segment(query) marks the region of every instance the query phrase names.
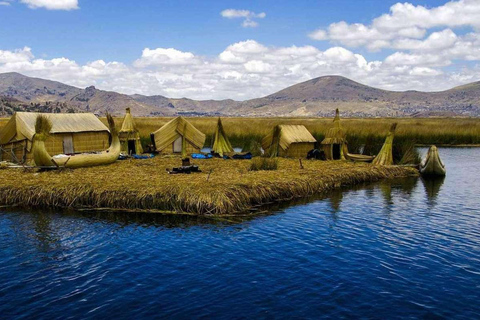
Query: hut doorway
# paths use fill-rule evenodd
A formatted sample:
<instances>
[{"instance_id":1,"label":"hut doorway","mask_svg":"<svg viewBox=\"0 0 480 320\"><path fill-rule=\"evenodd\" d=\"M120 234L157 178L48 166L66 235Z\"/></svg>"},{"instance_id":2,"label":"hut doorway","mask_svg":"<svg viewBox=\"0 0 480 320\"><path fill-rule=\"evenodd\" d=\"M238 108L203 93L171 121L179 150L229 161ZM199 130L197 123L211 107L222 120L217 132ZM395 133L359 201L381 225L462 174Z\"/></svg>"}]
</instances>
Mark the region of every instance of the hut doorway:
<instances>
[{"instance_id":1,"label":"hut doorway","mask_svg":"<svg viewBox=\"0 0 480 320\"><path fill-rule=\"evenodd\" d=\"M332 147L332 154L333 160L337 160L341 159L341 145L339 144L333 144Z\"/></svg>"},{"instance_id":2,"label":"hut doorway","mask_svg":"<svg viewBox=\"0 0 480 320\"><path fill-rule=\"evenodd\" d=\"M128 153L129 155L136 154L136 141L134 140L128 140Z\"/></svg>"},{"instance_id":3,"label":"hut doorway","mask_svg":"<svg viewBox=\"0 0 480 320\"><path fill-rule=\"evenodd\" d=\"M73 136L71 135L64 135L63 140L63 150L64 154L72 154L74 153L73 142Z\"/></svg>"},{"instance_id":4,"label":"hut doorway","mask_svg":"<svg viewBox=\"0 0 480 320\"><path fill-rule=\"evenodd\" d=\"M182 151L182 138L180 135L173 143L173 152L176 153L181 153Z\"/></svg>"}]
</instances>

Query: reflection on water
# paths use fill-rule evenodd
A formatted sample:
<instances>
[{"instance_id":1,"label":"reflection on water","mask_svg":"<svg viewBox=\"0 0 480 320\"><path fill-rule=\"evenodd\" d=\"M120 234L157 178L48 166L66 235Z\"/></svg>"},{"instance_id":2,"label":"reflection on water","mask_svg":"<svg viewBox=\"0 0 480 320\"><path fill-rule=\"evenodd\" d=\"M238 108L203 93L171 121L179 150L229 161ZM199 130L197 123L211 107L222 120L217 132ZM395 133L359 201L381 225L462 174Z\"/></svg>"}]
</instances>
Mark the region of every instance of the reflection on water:
<instances>
[{"instance_id":1,"label":"reflection on water","mask_svg":"<svg viewBox=\"0 0 480 320\"><path fill-rule=\"evenodd\" d=\"M425 188L425 190L427 197L428 202L431 207L435 206L436 200L436 199L445 180L445 176L441 176L437 177L435 176L431 176L433 177L422 177L422 182Z\"/></svg>"},{"instance_id":2,"label":"reflection on water","mask_svg":"<svg viewBox=\"0 0 480 320\"><path fill-rule=\"evenodd\" d=\"M351 317L368 318L423 318L438 317L471 319L480 317L480 277L480 204L477 197L479 186L473 177L479 175L480 149L440 149L441 155L449 170L444 180L400 179L359 186L287 204L282 203L270 208L271 212L253 216L217 218L103 212L30 212L0 211L0 282L0 313L3 318L52 318L83 317L134 318L161 317L186 318L193 317L286 317L317 317L321 315L333 318Z\"/></svg>"}]
</instances>

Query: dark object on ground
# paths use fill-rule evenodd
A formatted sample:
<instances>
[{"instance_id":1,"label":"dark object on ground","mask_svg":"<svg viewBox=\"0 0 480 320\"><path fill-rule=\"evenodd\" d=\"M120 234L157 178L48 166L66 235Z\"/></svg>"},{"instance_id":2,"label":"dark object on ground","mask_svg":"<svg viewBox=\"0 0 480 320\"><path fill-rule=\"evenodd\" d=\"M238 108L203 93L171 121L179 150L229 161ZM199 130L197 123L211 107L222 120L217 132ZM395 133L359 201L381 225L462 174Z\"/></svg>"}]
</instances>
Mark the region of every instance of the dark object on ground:
<instances>
[{"instance_id":1,"label":"dark object on ground","mask_svg":"<svg viewBox=\"0 0 480 320\"><path fill-rule=\"evenodd\" d=\"M190 158L186 157L188 158L183 158L182 161L182 165L183 167L192 165L190 163Z\"/></svg>"},{"instance_id":2,"label":"dark object on ground","mask_svg":"<svg viewBox=\"0 0 480 320\"><path fill-rule=\"evenodd\" d=\"M149 153L154 153L152 154L159 153L156 150L154 145L152 144L147 145L144 149L144 152Z\"/></svg>"},{"instance_id":3,"label":"dark object on ground","mask_svg":"<svg viewBox=\"0 0 480 320\"><path fill-rule=\"evenodd\" d=\"M198 173L202 172L197 165L191 165L189 166L182 166L177 168L173 168L171 171L167 169L167 172L170 174L183 174Z\"/></svg>"},{"instance_id":4,"label":"dark object on ground","mask_svg":"<svg viewBox=\"0 0 480 320\"><path fill-rule=\"evenodd\" d=\"M249 151L248 153L240 154L236 154L231 157L234 159L252 159L252 155Z\"/></svg>"},{"instance_id":5,"label":"dark object on ground","mask_svg":"<svg viewBox=\"0 0 480 320\"><path fill-rule=\"evenodd\" d=\"M313 149L309 151L307 155L307 159L325 160L326 160L326 156L324 151L323 150Z\"/></svg>"}]
</instances>

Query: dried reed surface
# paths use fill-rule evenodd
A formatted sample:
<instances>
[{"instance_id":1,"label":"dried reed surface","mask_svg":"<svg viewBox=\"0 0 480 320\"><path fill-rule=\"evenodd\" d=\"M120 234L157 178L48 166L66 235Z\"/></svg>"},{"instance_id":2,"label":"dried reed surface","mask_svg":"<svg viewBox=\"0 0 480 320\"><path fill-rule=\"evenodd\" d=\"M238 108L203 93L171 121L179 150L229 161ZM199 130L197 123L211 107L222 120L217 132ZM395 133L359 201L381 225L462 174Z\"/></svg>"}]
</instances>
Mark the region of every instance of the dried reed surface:
<instances>
[{"instance_id":1,"label":"dried reed surface","mask_svg":"<svg viewBox=\"0 0 480 320\"><path fill-rule=\"evenodd\" d=\"M146 160L118 161L112 165L72 170L41 172L29 172L22 169L10 169L0 170L0 205L14 205L26 207L93 208L105 208L129 210L152 210L169 213L181 213L205 215L219 215L245 213L257 205L303 197L324 192L343 185L350 185L382 179L418 174L414 168L393 166L376 166L343 162L303 161L304 169L300 169L298 160L278 158L278 171L249 171L251 160L229 160L213 159L193 162L201 167L202 173L186 175L169 175L165 169L180 165L180 158L155 158Z\"/></svg>"}]
</instances>

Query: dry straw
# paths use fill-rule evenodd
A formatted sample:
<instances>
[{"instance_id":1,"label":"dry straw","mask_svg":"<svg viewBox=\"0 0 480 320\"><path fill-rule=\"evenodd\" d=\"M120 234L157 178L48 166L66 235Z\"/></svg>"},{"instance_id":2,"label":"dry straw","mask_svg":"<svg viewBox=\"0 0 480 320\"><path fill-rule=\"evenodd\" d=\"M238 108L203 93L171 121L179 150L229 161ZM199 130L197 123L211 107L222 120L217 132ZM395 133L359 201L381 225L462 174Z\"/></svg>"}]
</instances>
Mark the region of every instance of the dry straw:
<instances>
[{"instance_id":1,"label":"dry straw","mask_svg":"<svg viewBox=\"0 0 480 320\"><path fill-rule=\"evenodd\" d=\"M403 167L387 167L328 161L305 161L303 170L298 168L298 160L278 158L278 171L249 171L250 161L213 159L196 162L201 167L204 173L185 175L169 175L165 169L180 165L180 158L156 158L139 161L118 161L112 165L41 173L35 174L22 170L0 170L0 205L15 205L30 207L109 208L131 210L154 210L176 213L215 214L234 214L248 211L257 205L278 201L304 197L326 191L339 186L415 174L416 170ZM213 172L208 181L207 176L209 172ZM124 183L127 176L129 183Z\"/></svg>"}]
</instances>

